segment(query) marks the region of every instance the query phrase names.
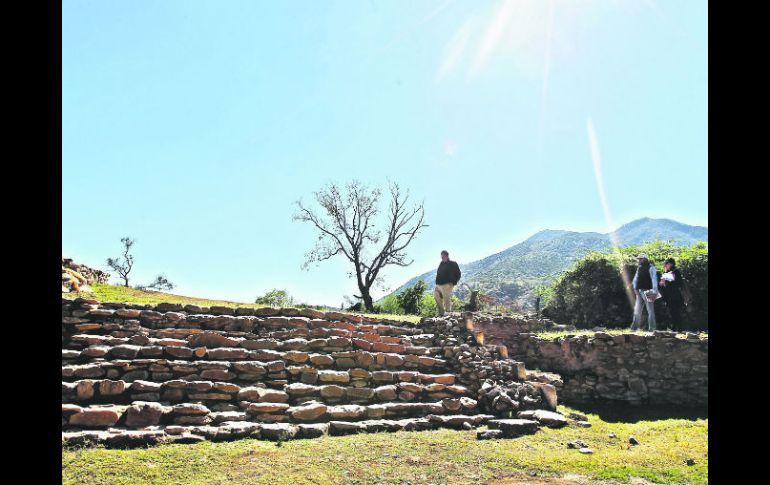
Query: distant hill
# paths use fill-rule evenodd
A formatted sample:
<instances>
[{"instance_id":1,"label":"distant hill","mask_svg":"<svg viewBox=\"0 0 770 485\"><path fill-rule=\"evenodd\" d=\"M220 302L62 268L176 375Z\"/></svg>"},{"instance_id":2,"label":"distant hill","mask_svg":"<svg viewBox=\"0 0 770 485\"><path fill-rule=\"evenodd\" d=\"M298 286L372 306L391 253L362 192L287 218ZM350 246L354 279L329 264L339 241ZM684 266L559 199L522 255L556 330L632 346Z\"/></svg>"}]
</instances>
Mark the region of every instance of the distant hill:
<instances>
[{"instance_id":1,"label":"distant hill","mask_svg":"<svg viewBox=\"0 0 770 485\"><path fill-rule=\"evenodd\" d=\"M476 261L459 265L463 274L460 287L455 291L463 299L468 291L461 284L477 285L501 301L516 303L523 308L531 308L534 301L532 290L538 285L548 283L589 251L608 249L614 240L622 246L642 244L658 239L672 240L678 245L689 245L702 241L708 241L708 228L700 226L692 226L668 219L641 218L624 225L611 233L581 232L561 230L543 230L522 242L497 253ZM431 291L434 286L435 274L434 270L412 278L396 289L394 294L423 280Z\"/></svg>"}]
</instances>

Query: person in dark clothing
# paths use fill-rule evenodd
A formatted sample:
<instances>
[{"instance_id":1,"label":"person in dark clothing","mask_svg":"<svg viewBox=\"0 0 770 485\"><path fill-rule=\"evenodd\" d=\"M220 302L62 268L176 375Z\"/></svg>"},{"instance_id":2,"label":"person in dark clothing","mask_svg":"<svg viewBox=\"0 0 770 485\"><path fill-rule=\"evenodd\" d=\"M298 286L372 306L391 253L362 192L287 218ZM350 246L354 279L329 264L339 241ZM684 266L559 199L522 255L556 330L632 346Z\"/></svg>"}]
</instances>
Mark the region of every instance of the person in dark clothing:
<instances>
[{"instance_id":1,"label":"person in dark clothing","mask_svg":"<svg viewBox=\"0 0 770 485\"><path fill-rule=\"evenodd\" d=\"M672 330L680 332L685 330L682 321L682 312L684 305L684 299L682 295L682 277L680 271L676 267L674 258L669 258L664 261L665 272L661 277L659 285L661 295L665 302L671 317L672 326Z\"/></svg>"},{"instance_id":2,"label":"person in dark clothing","mask_svg":"<svg viewBox=\"0 0 770 485\"><path fill-rule=\"evenodd\" d=\"M438 268L435 282L434 295L439 316L443 316L445 312L451 312L451 298L453 289L459 281L461 276L461 272L458 264L454 261L449 260L449 253L444 249L441 253L441 262Z\"/></svg>"},{"instance_id":3,"label":"person in dark clothing","mask_svg":"<svg viewBox=\"0 0 770 485\"><path fill-rule=\"evenodd\" d=\"M652 331L656 330L656 323L654 307L654 298L658 293L658 284L657 271L653 264L650 262L646 253L641 253L637 256L638 266L632 284L636 295L636 299L631 330L635 330L640 329L643 309L646 305L648 316L648 330Z\"/></svg>"}]
</instances>

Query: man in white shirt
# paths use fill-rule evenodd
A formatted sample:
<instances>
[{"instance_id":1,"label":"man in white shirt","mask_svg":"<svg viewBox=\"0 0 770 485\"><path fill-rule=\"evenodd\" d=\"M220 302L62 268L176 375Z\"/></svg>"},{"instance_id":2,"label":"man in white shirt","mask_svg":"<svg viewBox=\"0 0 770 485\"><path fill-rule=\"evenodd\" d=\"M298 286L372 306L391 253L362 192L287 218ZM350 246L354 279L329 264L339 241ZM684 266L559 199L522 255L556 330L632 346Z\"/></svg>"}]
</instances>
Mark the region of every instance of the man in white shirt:
<instances>
[{"instance_id":1,"label":"man in white shirt","mask_svg":"<svg viewBox=\"0 0 770 485\"><path fill-rule=\"evenodd\" d=\"M646 291L653 290L656 295L658 294L658 288L657 271L653 264L650 262L646 253L640 253L637 257L638 265L633 281L633 288L636 294L636 299L631 330L635 330L639 329L641 323L643 307L646 306L648 315L648 330L652 331L656 330L656 323L654 305L654 300L651 300L644 295Z\"/></svg>"}]
</instances>

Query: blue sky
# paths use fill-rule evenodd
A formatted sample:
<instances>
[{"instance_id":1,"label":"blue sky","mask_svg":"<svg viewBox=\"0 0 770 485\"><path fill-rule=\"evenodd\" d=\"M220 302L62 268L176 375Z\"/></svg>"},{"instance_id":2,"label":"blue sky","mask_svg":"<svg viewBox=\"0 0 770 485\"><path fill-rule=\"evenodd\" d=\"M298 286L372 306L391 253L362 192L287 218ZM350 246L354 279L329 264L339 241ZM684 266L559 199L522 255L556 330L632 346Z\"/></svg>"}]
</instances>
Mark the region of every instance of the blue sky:
<instances>
[{"instance_id":1,"label":"blue sky","mask_svg":"<svg viewBox=\"0 0 770 485\"><path fill-rule=\"evenodd\" d=\"M62 14L62 253L88 265L103 267L105 258L119 254L121 236L135 237L135 283L147 282L161 272L178 285L174 293L246 301L276 286L305 302L336 305L357 290L343 260L328 261L303 272L300 267L316 236L310 227L291 220L297 198L307 202L326 182L356 179L383 188L389 176L425 203L427 227L410 247L412 267L387 269L384 284L393 289L414 275L437 267L440 249L449 249L453 259L466 263L506 248L545 228L603 232L639 217L667 217L691 224L708 225L707 6L705 1L608 0L384 1L104 1L64 0Z\"/></svg>"}]
</instances>

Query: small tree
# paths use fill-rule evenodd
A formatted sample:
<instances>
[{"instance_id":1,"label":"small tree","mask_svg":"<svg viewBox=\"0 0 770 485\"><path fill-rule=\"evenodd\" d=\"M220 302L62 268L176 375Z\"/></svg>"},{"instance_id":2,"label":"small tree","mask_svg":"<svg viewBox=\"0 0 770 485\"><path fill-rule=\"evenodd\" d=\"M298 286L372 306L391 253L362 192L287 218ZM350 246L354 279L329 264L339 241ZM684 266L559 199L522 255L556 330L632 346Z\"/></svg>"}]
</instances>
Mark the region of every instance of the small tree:
<instances>
[{"instance_id":1,"label":"small tree","mask_svg":"<svg viewBox=\"0 0 770 485\"><path fill-rule=\"evenodd\" d=\"M293 302L293 297L290 297L287 291L282 289L272 289L264 294L264 295L256 298L255 303L266 305L272 307L281 307L290 306Z\"/></svg>"},{"instance_id":2,"label":"small tree","mask_svg":"<svg viewBox=\"0 0 770 485\"><path fill-rule=\"evenodd\" d=\"M123 258L108 258L106 264L112 269L117 272L124 282L124 287L129 287L129 274L133 268L134 256L128 253L135 242L136 241L127 236L121 239L124 248Z\"/></svg>"},{"instance_id":3,"label":"small tree","mask_svg":"<svg viewBox=\"0 0 770 485\"><path fill-rule=\"evenodd\" d=\"M397 295L396 298L398 304L406 314L412 314L416 315L420 313L419 304L422 297L426 289L425 281L419 280L414 286L407 288Z\"/></svg>"},{"instance_id":4,"label":"small tree","mask_svg":"<svg viewBox=\"0 0 770 485\"><path fill-rule=\"evenodd\" d=\"M137 286L136 288L141 290L168 291L172 290L176 286L172 282L167 279L164 275L158 275L150 284Z\"/></svg>"}]
</instances>

